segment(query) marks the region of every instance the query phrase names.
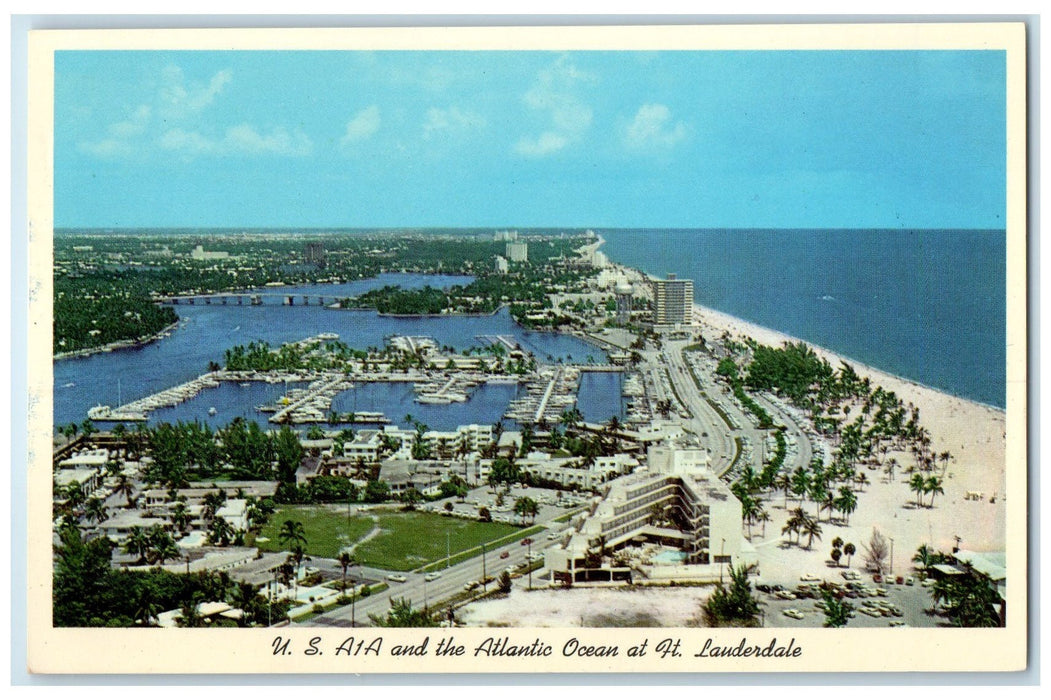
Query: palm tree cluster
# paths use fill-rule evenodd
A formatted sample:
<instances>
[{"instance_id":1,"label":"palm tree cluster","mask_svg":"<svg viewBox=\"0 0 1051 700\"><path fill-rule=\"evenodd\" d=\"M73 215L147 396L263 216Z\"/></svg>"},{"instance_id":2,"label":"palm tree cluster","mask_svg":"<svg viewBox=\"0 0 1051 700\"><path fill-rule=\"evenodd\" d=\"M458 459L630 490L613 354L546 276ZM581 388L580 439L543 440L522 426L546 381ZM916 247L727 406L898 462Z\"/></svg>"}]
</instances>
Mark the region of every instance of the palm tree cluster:
<instances>
[{"instance_id":1,"label":"palm tree cluster","mask_svg":"<svg viewBox=\"0 0 1051 700\"><path fill-rule=\"evenodd\" d=\"M913 473L909 481L909 487L911 492L916 494L916 506L933 508L935 495L944 494L944 490L941 478L933 475L926 477L919 473ZM930 493L930 504L924 504L922 497Z\"/></svg>"},{"instance_id":2,"label":"palm tree cluster","mask_svg":"<svg viewBox=\"0 0 1051 700\"><path fill-rule=\"evenodd\" d=\"M782 534L789 535L791 543L791 535L795 533L796 539L796 544L799 544L802 535L808 536L808 544L806 549L812 549L813 539L821 540L822 528L816 519L811 517L801 508L797 508L792 511L788 520L782 530Z\"/></svg>"},{"instance_id":3,"label":"palm tree cluster","mask_svg":"<svg viewBox=\"0 0 1051 700\"><path fill-rule=\"evenodd\" d=\"M133 555L138 557L137 563L141 565L149 563L163 565L168 561L178 558L182 553L171 534L161 525L155 525L147 529L137 526L132 527L123 544L123 551L127 554Z\"/></svg>"}]
</instances>

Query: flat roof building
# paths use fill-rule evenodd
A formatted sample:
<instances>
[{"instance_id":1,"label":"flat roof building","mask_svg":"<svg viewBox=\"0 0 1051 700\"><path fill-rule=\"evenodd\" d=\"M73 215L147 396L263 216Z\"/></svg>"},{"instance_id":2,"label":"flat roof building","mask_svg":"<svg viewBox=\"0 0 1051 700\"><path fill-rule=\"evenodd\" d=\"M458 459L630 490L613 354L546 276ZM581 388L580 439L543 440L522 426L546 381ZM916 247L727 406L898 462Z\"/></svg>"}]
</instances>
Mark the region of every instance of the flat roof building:
<instances>
[{"instance_id":1,"label":"flat roof building","mask_svg":"<svg viewBox=\"0 0 1051 700\"><path fill-rule=\"evenodd\" d=\"M512 262L528 262L528 243L515 241L514 242L508 242L506 246L505 256Z\"/></svg>"},{"instance_id":2,"label":"flat roof building","mask_svg":"<svg viewBox=\"0 0 1051 700\"><path fill-rule=\"evenodd\" d=\"M680 279L674 274L669 274L667 279L655 279L651 280L654 296L654 325L665 326L690 323L692 319L693 291L693 280Z\"/></svg>"},{"instance_id":3,"label":"flat roof building","mask_svg":"<svg viewBox=\"0 0 1051 700\"><path fill-rule=\"evenodd\" d=\"M645 540L654 541L680 550L683 565L700 565L704 567L700 573L709 573L710 565L735 564L742 558L742 512L740 503L726 484L709 470L707 450L682 450L653 445L649 451L649 469L609 482L609 491L564 547L545 552L545 565L552 573L553 580L568 584L592 582L631 581L631 568L620 567L595 553L616 549Z\"/></svg>"}]
</instances>

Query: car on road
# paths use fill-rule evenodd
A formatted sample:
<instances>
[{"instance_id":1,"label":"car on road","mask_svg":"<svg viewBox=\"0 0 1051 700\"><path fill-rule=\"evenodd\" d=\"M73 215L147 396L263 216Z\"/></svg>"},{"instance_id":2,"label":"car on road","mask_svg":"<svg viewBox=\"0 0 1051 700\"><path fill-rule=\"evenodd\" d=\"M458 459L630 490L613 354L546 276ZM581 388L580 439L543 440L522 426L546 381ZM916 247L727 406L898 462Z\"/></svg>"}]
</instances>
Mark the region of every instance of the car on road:
<instances>
[{"instance_id":1,"label":"car on road","mask_svg":"<svg viewBox=\"0 0 1051 700\"><path fill-rule=\"evenodd\" d=\"M789 591L782 590L775 593L776 597L785 600L796 600L796 595Z\"/></svg>"},{"instance_id":2,"label":"car on road","mask_svg":"<svg viewBox=\"0 0 1051 700\"><path fill-rule=\"evenodd\" d=\"M387 576L387 579L393 582L403 583L407 580L406 576L399 574L391 574Z\"/></svg>"},{"instance_id":3,"label":"car on road","mask_svg":"<svg viewBox=\"0 0 1051 700\"><path fill-rule=\"evenodd\" d=\"M480 585L480 582L472 580L465 583L463 588L467 591L472 591Z\"/></svg>"},{"instance_id":4,"label":"car on road","mask_svg":"<svg viewBox=\"0 0 1051 700\"><path fill-rule=\"evenodd\" d=\"M795 619L800 620L804 619L805 615L800 611L794 608L788 608L783 611L784 615Z\"/></svg>"},{"instance_id":5,"label":"car on road","mask_svg":"<svg viewBox=\"0 0 1051 700\"><path fill-rule=\"evenodd\" d=\"M441 577L441 572L433 572L425 575L425 581L433 581Z\"/></svg>"},{"instance_id":6,"label":"car on road","mask_svg":"<svg viewBox=\"0 0 1051 700\"><path fill-rule=\"evenodd\" d=\"M821 580L820 578L810 573L806 573L800 576L800 581L809 582L817 582Z\"/></svg>"},{"instance_id":7,"label":"car on road","mask_svg":"<svg viewBox=\"0 0 1051 700\"><path fill-rule=\"evenodd\" d=\"M521 546L526 546L531 544L533 540L532 539L527 537L520 541Z\"/></svg>"},{"instance_id":8,"label":"car on road","mask_svg":"<svg viewBox=\"0 0 1051 700\"><path fill-rule=\"evenodd\" d=\"M505 551L501 553L499 558L504 559L508 558L509 556L509 552L507 551Z\"/></svg>"}]
</instances>

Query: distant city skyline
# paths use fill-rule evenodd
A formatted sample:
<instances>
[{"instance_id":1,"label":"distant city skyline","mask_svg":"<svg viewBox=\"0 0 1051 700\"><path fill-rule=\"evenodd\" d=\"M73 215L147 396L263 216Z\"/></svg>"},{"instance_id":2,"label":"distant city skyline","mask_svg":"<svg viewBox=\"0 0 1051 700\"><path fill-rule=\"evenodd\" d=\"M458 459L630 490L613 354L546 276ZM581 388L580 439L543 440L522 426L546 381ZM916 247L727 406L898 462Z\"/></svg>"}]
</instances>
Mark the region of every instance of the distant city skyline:
<instances>
[{"instance_id":1,"label":"distant city skyline","mask_svg":"<svg viewBox=\"0 0 1051 700\"><path fill-rule=\"evenodd\" d=\"M892 228L1004 228L1006 174L1005 53L997 51L591 52L182 52L57 52L55 66L55 227L294 227Z\"/></svg>"}]
</instances>

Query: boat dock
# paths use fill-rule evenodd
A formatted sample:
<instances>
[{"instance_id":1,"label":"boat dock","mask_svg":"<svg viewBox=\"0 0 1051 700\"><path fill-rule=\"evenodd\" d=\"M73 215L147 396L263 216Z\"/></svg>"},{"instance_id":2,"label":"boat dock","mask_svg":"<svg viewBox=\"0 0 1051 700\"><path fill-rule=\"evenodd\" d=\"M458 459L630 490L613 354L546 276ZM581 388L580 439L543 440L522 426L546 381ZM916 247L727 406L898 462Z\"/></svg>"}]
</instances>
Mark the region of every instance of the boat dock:
<instances>
[{"instance_id":1,"label":"boat dock","mask_svg":"<svg viewBox=\"0 0 1051 700\"><path fill-rule=\"evenodd\" d=\"M306 389L294 389L282 400L287 404L271 416L268 422L275 423L318 423L327 421L332 401L337 394L353 387L352 382L343 374L330 374L313 382Z\"/></svg>"},{"instance_id":2,"label":"boat dock","mask_svg":"<svg viewBox=\"0 0 1051 700\"><path fill-rule=\"evenodd\" d=\"M96 406L88 411L88 416L91 420L141 422L147 420L148 412L161 408L172 407L193 398L203 389L218 387L221 378L217 372L211 372L190 381L123 405L114 409L107 406Z\"/></svg>"},{"instance_id":3,"label":"boat dock","mask_svg":"<svg viewBox=\"0 0 1051 700\"><path fill-rule=\"evenodd\" d=\"M504 417L521 422L557 422L565 410L575 405L579 379L579 371L573 367L547 367L538 372L526 387L526 395L512 401Z\"/></svg>"},{"instance_id":4,"label":"boat dock","mask_svg":"<svg viewBox=\"0 0 1051 700\"><path fill-rule=\"evenodd\" d=\"M506 335L496 335L482 334L474 336L476 339L491 345L501 345L511 351L518 350L520 346L516 339L512 336Z\"/></svg>"}]
</instances>

